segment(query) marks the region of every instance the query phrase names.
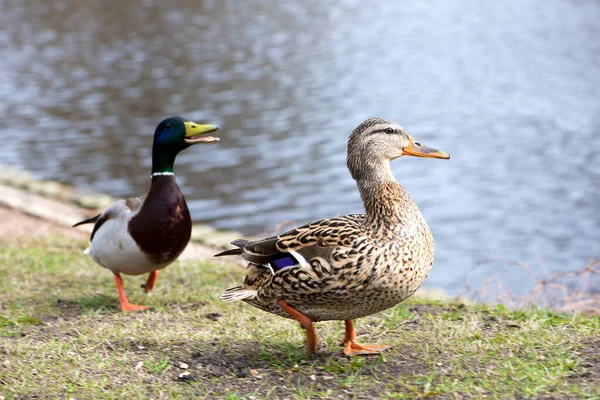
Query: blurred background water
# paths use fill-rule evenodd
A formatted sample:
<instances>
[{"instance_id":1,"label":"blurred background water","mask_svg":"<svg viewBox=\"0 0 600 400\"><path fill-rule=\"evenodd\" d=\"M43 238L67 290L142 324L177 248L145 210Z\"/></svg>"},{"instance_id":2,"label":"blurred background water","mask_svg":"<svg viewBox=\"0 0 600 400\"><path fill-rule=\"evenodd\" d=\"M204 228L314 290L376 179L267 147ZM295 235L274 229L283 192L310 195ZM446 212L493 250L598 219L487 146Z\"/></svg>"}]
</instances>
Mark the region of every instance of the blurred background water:
<instances>
[{"instance_id":1,"label":"blurred background water","mask_svg":"<svg viewBox=\"0 0 600 400\"><path fill-rule=\"evenodd\" d=\"M593 0L527 0L511 2L441 0L426 2L380 1L368 4L355 0L285 2L273 0L214 1L0 0L0 110L4 118L0 127L0 164L12 164L34 172L39 178L54 179L119 197L144 194L149 186L150 148L154 127L164 116L179 115L195 121L220 124L221 144L194 147L179 155L175 170L195 220L250 234L271 233L281 221L307 222L319 218L363 211L359 196L345 165L345 147L348 133L368 116L383 116L398 121L421 142L450 153L451 161L405 158L393 162L392 171L417 202L436 238L436 263L427 284L457 290L462 276L486 259L500 257L521 262L543 259L550 272L580 268L600 253L600 2ZM501 267L495 264L470 278L481 281ZM526 291L528 283L518 277L510 284Z\"/></svg>"}]
</instances>

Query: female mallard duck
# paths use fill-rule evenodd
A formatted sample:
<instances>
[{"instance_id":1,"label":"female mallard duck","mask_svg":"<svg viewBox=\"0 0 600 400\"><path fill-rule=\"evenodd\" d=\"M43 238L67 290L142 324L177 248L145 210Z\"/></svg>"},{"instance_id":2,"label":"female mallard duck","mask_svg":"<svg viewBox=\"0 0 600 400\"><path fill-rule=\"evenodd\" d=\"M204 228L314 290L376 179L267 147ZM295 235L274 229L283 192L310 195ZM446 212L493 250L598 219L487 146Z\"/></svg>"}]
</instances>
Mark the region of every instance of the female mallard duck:
<instances>
[{"instance_id":1,"label":"female mallard duck","mask_svg":"<svg viewBox=\"0 0 600 400\"><path fill-rule=\"evenodd\" d=\"M240 239L233 242L239 248L222 252L216 256L239 255L249 262L243 286L231 288L222 295L221 299L228 302L243 300L265 311L297 320L306 331L308 353L313 354L316 344L316 336L313 321L345 320L345 355L380 353L388 346L358 344L352 320L385 310L405 300L419 288L429 273L434 259L434 245L432 235L421 213L407 192L395 179L390 168L390 161L404 155L448 159L450 155L418 144L400 125L387 119L371 118L359 125L348 138L347 165L358 186L366 213L329 218L310 223L278 236L252 242Z\"/></svg>"},{"instance_id":2,"label":"female mallard duck","mask_svg":"<svg viewBox=\"0 0 600 400\"><path fill-rule=\"evenodd\" d=\"M95 223L88 248L85 252L97 263L113 272L119 293L121 309L125 311L140 311L148 307L129 303L124 293L121 274L132 275L150 274L143 287L146 293L152 290L156 282L159 270L171 264L183 251L190 239L192 225L189 211L183 195L176 182L173 170L174 161L179 152L194 144L215 142L220 139L206 134L216 131L218 127L214 125L201 125L179 117L172 117L162 121L155 130L152 152L151 188L145 198L132 198L115 202L95 217L79 222L73 226L89 223Z\"/></svg>"}]
</instances>

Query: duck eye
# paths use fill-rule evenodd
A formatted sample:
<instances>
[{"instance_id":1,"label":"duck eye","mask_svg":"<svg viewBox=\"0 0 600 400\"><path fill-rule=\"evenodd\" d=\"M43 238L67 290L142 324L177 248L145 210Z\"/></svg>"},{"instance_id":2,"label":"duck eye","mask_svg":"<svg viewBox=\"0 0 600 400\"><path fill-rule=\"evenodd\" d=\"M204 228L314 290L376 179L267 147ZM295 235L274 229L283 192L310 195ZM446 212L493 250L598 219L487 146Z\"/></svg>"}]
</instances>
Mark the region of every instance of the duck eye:
<instances>
[{"instance_id":1,"label":"duck eye","mask_svg":"<svg viewBox=\"0 0 600 400\"><path fill-rule=\"evenodd\" d=\"M386 132L384 133L391 134L392 134L396 131L393 128L389 127L384 130Z\"/></svg>"},{"instance_id":2,"label":"duck eye","mask_svg":"<svg viewBox=\"0 0 600 400\"><path fill-rule=\"evenodd\" d=\"M414 145L418 146L422 146L419 142L415 142Z\"/></svg>"},{"instance_id":3,"label":"duck eye","mask_svg":"<svg viewBox=\"0 0 600 400\"><path fill-rule=\"evenodd\" d=\"M170 124L166 124L164 129L167 130L171 128L173 126Z\"/></svg>"}]
</instances>

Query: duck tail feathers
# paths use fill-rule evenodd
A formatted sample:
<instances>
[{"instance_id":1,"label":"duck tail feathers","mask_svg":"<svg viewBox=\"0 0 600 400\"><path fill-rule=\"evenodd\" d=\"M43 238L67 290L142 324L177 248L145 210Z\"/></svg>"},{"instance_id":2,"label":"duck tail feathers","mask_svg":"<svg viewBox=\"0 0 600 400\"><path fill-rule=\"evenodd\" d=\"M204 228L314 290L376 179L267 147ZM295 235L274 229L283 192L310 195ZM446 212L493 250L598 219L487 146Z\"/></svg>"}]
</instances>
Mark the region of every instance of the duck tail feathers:
<instances>
[{"instance_id":1,"label":"duck tail feathers","mask_svg":"<svg viewBox=\"0 0 600 400\"><path fill-rule=\"evenodd\" d=\"M242 248L247 244L251 242L245 239L237 239L233 241L232 240L231 244L237 247Z\"/></svg>"},{"instance_id":2,"label":"duck tail feathers","mask_svg":"<svg viewBox=\"0 0 600 400\"><path fill-rule=\"evenodd\" d=\"M232 302L254 298L257 294L257 290L250 289L240 286L232 288L225 291L220 297L221 300L225 302Z\"/></svg>"},{"instance_id":3,"label":"duck tail feathers","mask_svg":"<svg viewBox=\"0 0 600 400\"><path fill-rule=\"evenodd\" d=\"M236 255L240 255L243 253L243 249L229 249L231 250L227 250L214 255L213 257L218 257Z\"/></svg>"},{"instance_id":4,"label":"duck tail feathers","mask_svg":"<svg viewBox=\"0 0 600 400\"><path fill-rule=\"evenodd\" d=\"M80 225L91 223L95 223L97 221L101 214L99 214L93 217L79 222L73 225L72 227L76 227Z\"/></svg>"},{"instance_id":5,"label":"duck tail feathers","mask_svg":"<svg viewBox=\"0 0 600 400\"><path fill-rule=\"evenodd\" d=\"M214 255L213 257L229 256L234 255L240 255L244 252L243 247L250 241L243 239L237 239L233 241L232 240L231 244L237 247L239 247L238 248L227 250Z\"/></svg>"}]
</instances>

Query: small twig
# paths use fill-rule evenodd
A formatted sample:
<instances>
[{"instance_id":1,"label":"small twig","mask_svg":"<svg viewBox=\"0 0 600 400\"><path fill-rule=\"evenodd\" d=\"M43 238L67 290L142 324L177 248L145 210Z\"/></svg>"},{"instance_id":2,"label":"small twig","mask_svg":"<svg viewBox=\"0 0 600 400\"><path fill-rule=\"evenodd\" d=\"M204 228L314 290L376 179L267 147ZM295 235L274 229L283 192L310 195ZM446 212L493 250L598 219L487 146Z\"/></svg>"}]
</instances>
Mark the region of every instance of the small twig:
<instances>
[{"instance_id":1,"label":"small twig","mask_svg":"<svg viewBox=\"0 0 600 400\"><path fill-rule=\"evenodd\" d=\"M558 311L586 312L600 315L600 291L594 287L595 276L600 274L600 260L592 260L583 268L576 270L570 270L551 274L546 264L540 259L534 264L526 264L500 258L484 260L465 274L462 282L463 294L482 301L488 301L493 298L512 308L524 308L534 304L538 306L545 307ZM497 272L486 278L477 290L467 283L469 275L489 262L502 262L511 267L518 267L527 272L534 282L533 288L528 295L520 296L506 286ZM535 264L540 268L534 268Z\"/></svg>"}]
</instances>

